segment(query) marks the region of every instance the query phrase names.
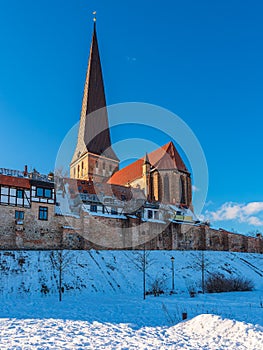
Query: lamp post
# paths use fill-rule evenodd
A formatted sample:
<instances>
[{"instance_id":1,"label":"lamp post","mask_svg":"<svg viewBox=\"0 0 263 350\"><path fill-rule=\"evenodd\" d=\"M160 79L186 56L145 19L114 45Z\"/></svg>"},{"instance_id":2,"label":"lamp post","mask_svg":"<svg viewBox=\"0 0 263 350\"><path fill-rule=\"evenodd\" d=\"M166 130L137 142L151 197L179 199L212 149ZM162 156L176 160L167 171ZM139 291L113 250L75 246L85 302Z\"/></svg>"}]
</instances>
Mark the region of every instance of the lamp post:
<instances>
[{"instance_id":1,"label":"lamp post","mask_svg":"<svg viewBox=\"0 0 263 350\"><path fill-rule=\"evenodd\" d=\"M174 263L175 259L172 255L171 259L172 267L172 291L174 291Z\"/></svg>"}]
</instances>

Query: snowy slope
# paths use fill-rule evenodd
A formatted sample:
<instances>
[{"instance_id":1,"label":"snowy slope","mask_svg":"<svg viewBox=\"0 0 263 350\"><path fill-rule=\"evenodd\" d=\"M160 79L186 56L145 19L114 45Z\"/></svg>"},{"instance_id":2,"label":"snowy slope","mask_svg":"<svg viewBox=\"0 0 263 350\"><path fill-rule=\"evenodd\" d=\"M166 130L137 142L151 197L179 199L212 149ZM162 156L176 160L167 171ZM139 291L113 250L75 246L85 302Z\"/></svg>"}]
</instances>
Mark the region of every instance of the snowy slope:
<instances>
[{"instance_id":1,"label":"snowy slope","mask_svg":"<svg viewBox=\"0 0 263 350\"><path fill-rule=\"evenodd\" d=\"M113 295L117 294L142 295L142 272L140 271L142 252L137 251L63 251L63 271L62 278L65 289L65 295L72 295L80 292L94 295L101 294ZM32 296L41 296L44 286L50 295L57 292L57 286L58 270L52 264L49 251L1 251L0 256L0 268L2 272L0 282L0 297L8 294ZM164 289L169 292L172 287L172 278L171 257L175 257L175 292L179 294L186 293L189 287L193 287L196 291L200 291L201 270L200 266L201 258L201 253L197 251L151 251L147 257L148 266L146 273L146 283L148 289L157 277L164 282ZM219 272L227 276L247 276L255 282L256 289L262 289L263 275L263 255L257 254L234 253L226 252L205 252L205 263L206 277L215 272Z\"/></svg>"},{"instance_id":2,"label":"snowy slope","mask_svg":"<svg viewBox=\"0 0 263 350\"><path fill-rule=\"evenodd\" d=\"M147 290L156 278L160 279L163 283L165 294L159 297L149 296L144 301L142 295L142 273L139 267L142 252L126 251L77 251L63 252L63 264L62 283L65 289L62 302L58 302L58 270L52 261L50 251L31 251L7 252L1 251L0 256L1 275L0 280L0 349L38 348L43 349L162 349L247 349L256 350L262 348L263 332L263 256L258 254L249 254L222 252L205 252L205 276L209 276L212 272L219 272L229 276L247 276L255 282L255 291L247 292L212 294L197 294L193 299L189 295L188 288L200 291L201 270L200 265L201 253L196 251L152 251L147 255L148 265L146 276ZM175 293L171 295L172 281L171 256L175 257ZM182 322L182 313L187 313L188 321Z\"/></svg>"}]
</instances>

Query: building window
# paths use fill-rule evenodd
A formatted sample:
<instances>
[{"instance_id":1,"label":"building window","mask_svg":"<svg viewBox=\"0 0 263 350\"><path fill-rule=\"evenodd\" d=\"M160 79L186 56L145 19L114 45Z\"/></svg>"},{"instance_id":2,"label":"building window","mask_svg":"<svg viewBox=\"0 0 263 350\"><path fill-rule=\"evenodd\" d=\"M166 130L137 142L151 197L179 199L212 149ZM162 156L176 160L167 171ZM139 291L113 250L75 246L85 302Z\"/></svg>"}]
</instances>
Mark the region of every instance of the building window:
<instances>
[{"instance_id":1,"label":"building window","mask_svg":"<svg viewBox=\"0 0 263 350\"><path fill-rule=\"evenodd\" d=\"M47 198L52 198L52 193L51 189L45 189L44 192L44 197Z\"/></svg>"},{"instance_id":2,"label":"building window","mask_svg":"<svg viewBox=\"0 0 263 350\"><path fill-rule=\"evenodd\" d=\"M165 175L164 178L164 189L163 187L164 193L164 201L166 202L170 202L170 190L169 179L168 175Z\"/></svg>"},{"instance_id":3,"label":"building window","mask_svg":"<svg viewBox=\"0 0 263 350\"><path fill-rule=\"evenodd\" d=\"M39 214L38 219L41 220L48 220L48 208L46 207L39 207Z\"/></svg>"},{"instance_id":4,"label":"building window","mask_svg":"<svg viewBox=\"0 0 263 350\"><path fill-rule=\"evenodd\" d=\"M91 205L90 207L90 211L93 212L97 212L97 205Z\"/></svg>"},{"instance_id":5,"label":"building window","mask_svg":"<svg viewBox=\"0 0 263 350\"><path fill-rule=\"evenodd\" d=\"M24 191L20 189L17 189L16 195L18 199L19 198L22 199L24 194Z\"/></svg>"},{"instance_id":6,"label":"building window","mask_svg":"<svg viewBox=\"0 0 263 350\"><path fill-rule=\"evenodd\" d=\"M51 189L37 188L36 191L36 195L37 197L52 198L52 193Z\"/></svg>"},{"instance_id":7,"label":"building window","mask_svg":"<svg viewBox=\"0 0 263 350\"><path fill-rule=\"evenodd\" d=\"M44 189L42 188L37 188L36 191L36 195L39 197L43 197L44 193Z\"/></svg>"},{"instance_id":8,"label":"building window","mask_svg":"<svg viewBox=\"0 0 263 350\"><path fill-rule=\"evenodd\" d=\"M111 214L114 215L118 215L117 209L115 208L111 208Z\"/></svg>"},{"instance_id":9,"label":"building window","mask_svg":"<svg viewBox=\"0 0 263 350\"><path fill-rule=\"evenodd\" d=\"M103 170L105 170L105 162L103 162Z\"/></svg>"},{"instance_id":10,"label":"building window","mask_svg":"<svg viewBox=\"0 0 263 350\"><path fill-rule=\"evenodd\" d=\"M152 219L153 215L153 214L152 210L148 210L148 219Z\"/></svg>"},{"instance_id":11,"label":"building window","mask_svg":"<svg viewBox=\"0 0 263 350\"><path fill-rule=\"evenodd\" d=\"M112 170L112 165L110 163L109 168L110 173Z\"/></svg>"},{"instance_id":12,"label":"building window","mask_svg":"<svg viewBox=\"0 0 263 350\"><path fill-rule=\"evenodd\" d=\"M98 168L98 161L96 161L96 165L95 163L96 168Z\"/></svg>"},{"instance_id":13,"label":"building window","mask_svg":"<svg viewBox=\"0 0 263 350\"><path fill-rule=\"evenodd\" d=\"M180 188L181 194L180 203L182 204L186 204L185 188L185 181L183 176L181 176L180 179Z\"/></svg>"},{"instance_id":14,"label":"building window","mask_svg":"<svg viewBox=\"0 0 263 350\"><path fill-rule=\"evenodd\" d=\"M157 220L159 220L159 213L160 212L156 211L154 213L154 218Z\"/></svg>"},{"instance_id":15,"label":"building window","mask_svg":"<svg viewBox=\"0 0 263 350\"><path fill-rule=\"evenodd\" d=\"M22 211L17 211L16 209L15 214L15 219L18 220L23 220L24 218L24 212Z\"/></svg>"}]
</instances>

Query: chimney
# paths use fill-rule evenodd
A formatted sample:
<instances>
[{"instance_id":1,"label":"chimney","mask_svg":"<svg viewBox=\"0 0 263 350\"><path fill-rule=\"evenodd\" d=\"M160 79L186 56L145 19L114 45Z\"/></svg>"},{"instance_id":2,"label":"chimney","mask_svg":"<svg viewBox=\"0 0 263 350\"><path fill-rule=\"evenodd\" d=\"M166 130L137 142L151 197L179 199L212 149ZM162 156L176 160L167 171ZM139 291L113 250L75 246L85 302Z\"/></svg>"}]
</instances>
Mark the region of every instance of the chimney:
<instances>
[{"instance_id":1,"label":"chimney","mask_svg":"<svg viewBox=\"0 0 263 350\"><path fill-rule=\"evenodd\" d=\"M24 176L26 177L28 174L28 167L26 164L24 167Z\"/></svg>"}]
</instances>

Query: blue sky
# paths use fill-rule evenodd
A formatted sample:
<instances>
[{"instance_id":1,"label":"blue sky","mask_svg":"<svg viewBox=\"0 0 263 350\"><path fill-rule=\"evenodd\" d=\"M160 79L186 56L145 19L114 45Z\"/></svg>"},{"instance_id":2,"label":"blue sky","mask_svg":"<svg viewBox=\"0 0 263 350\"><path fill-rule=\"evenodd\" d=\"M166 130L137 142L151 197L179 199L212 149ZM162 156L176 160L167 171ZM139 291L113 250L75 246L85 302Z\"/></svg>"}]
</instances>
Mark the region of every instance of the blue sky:
<instances>
[{"instance_id":1,"label":"blue sky","mask_svg":"<svg viewBox=\"0 0 263 350\"><path fill-rule=\"evenodd\" d=\"M58 148L68 130L78 121L92 30L92 11L97 10L99 42L108 104L136 101L150 103L166 108L180 116L194 132L203 148L207 160L210 180L205 215L213 220L214 225L244 232L258 229L262 232L263 208L262 202L263 194L262 178L263 168L262 158L263 140L262 136L263 52L263 4L259 1L245 1L235 0L209 1L135 0L131 1L107 0L88 1L82 0L0 0L0 88L1 144L0 167L20 169L26 164L44 173L53 169Z\"/></svg>"}]
</instances>

